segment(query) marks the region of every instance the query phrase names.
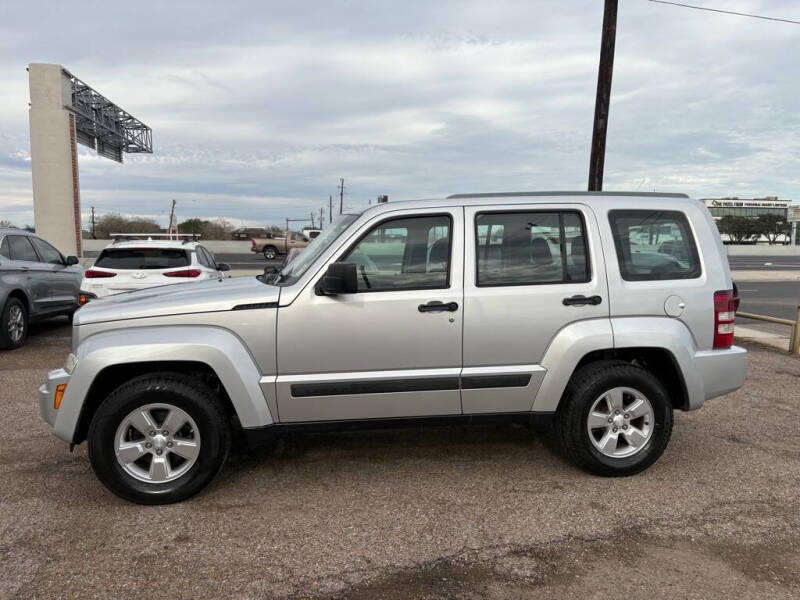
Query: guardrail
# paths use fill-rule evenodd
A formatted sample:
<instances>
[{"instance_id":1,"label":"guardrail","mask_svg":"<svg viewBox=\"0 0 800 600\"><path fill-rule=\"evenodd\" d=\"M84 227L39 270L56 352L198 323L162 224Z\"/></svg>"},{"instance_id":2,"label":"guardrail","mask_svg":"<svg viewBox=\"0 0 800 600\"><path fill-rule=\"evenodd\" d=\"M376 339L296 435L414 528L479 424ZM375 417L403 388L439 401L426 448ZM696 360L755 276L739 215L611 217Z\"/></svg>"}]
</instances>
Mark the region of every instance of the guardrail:
<instances>
[{"instance_id":1,"label":"guardrail","mask_svg":"<svg viewBox=\"0 0 800 600\"><path fill-rule=\"evenodd\" d=\"M797 326L800 321L800 301L798 304L798 312L796 320L786 319L769 316L737 311L735 315L739 317L779 324L786 325L791 327L789 350L790 354L800 355L800 327Z\"/></svg>"}]
</instances>

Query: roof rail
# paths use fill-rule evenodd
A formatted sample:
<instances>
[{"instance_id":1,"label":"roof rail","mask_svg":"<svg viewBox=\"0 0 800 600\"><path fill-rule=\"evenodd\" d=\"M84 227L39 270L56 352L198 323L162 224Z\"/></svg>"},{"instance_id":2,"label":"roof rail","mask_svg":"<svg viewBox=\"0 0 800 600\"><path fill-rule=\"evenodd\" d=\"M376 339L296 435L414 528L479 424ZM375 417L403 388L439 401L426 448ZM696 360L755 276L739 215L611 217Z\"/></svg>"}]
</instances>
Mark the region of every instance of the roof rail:
<instances>
[{"instance_id":1,"label":"roof rail","mask_svg":"<svg viewBox=\"0 0 800 600\"><path fill-rule=\"evenodd\" d=\"M445 198L450 199L483 198L498 197L553 196L620 196L643 197L657 197L690 198L686 193L635 192L589 191L539 191L537 192L500 192L478 193L456 194L450 195Z\"/></svg>"}]
</instances>

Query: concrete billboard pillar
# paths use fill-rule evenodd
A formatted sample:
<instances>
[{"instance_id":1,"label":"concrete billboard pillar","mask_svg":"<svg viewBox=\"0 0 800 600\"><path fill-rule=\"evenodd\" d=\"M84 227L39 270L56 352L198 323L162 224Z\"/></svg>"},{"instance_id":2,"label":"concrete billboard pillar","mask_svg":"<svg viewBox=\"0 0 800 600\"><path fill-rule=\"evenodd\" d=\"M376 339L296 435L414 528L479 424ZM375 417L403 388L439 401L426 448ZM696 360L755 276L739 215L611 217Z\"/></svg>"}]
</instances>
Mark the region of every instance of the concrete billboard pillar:
<instances>
[{"instance_id":1,"label":"concrete billboard pillar","mask_svg":"<svg viewBox=\"0 0 800 600\"><path fill-rule=\"evenodd\" d=\"M30 108L29 112L31 159L35 225L37 234L51 243L64 254L81 256L81 219L75 117L66 107L72 106L70 79L60 64L29 64Z\"/></svg>"}]
</instances>

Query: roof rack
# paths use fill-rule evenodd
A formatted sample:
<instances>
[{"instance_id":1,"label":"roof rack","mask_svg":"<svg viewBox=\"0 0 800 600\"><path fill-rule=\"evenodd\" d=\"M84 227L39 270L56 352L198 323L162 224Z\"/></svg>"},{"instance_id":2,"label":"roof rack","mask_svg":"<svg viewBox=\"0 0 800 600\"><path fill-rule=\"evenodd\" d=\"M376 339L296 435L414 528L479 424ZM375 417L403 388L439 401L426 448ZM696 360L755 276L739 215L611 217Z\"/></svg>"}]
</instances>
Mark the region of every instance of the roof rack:
<instances>
[{"instance_id":1,"label":"roof rack","mask_svg":"<svg viewBox=\"0 0 800 600\"><path fill-rule=\"evenodd\" d=\"M534 196L615 196L648 197L657 197L690 198L686 193L634 192L591 191L539 191L537 192L500 192L478 193L456 194L450 195L445 198L450 199L484 198L495 197L511 197Z\"/></svg>"},{"instance_id":2,"label":"roof rack","mask_svg":"<svg viewBox=\"0 0 800 600\"><path fill-rule=\"evenodd\" d=\"M111 233L110 237L114 239L113 243L120 241L159 238L166 238L166 241L177 241L181 240L184 243L192 241L198 241L202 236L201 234L193 233L135 233Z\"/></svg>"}]
</instances>

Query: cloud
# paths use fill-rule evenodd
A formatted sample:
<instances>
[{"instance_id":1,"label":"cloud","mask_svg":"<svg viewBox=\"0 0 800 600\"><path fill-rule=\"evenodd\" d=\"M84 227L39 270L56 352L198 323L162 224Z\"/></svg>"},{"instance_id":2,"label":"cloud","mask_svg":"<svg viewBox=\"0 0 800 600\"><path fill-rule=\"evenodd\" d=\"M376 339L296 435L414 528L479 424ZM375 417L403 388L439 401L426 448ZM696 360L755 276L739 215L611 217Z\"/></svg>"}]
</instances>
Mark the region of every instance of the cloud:
<instances>
[{"instance_id":1,"label":"cloud","mask_svg":"<svg viewBox=\"0 0 800 600\"><path fill-rule=\"evenodd\" d=\"M92 4L63 5L35 1L4 7L0 37L0 216L21 223L33 221L29 165L26 63L40 61L59 62L153 128L156 154L127 156L122 166L80 150L82 211L142 213L164 220L174 197L182 218L223 216L252 224L278 223L326 206L341 177L346 178L346 204L355 209L381 193L397 199L491 190L584 189L587 177L602 8L595 0L535 2L232 2L107 3L101 12ZM620 5L605 175L607 188L690 192L693 196L774 194L797 198L800 164L797 66L798 27L639 2ZM767 2L739 0L731 9L800 18L800 7L788 0Z\"/></svg>"}]
</instances>

